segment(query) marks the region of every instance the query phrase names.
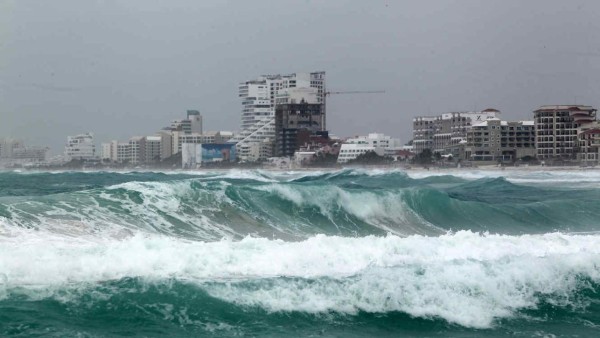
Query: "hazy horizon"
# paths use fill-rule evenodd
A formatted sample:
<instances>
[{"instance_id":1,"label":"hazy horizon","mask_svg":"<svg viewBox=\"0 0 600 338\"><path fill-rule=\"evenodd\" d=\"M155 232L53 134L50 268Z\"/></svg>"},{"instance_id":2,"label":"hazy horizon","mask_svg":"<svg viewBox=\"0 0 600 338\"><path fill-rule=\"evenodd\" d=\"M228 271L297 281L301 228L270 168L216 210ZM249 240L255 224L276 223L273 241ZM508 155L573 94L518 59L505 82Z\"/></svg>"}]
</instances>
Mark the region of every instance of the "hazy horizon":
<instances>
[{"instance_id":1,"label":"hazy horizon","mask_svg":"<svg viewBox=\"0 0 600 338\"><path fill-rule=\"evenodd\" d=\"M235 3L231 1L104 1L84 2L73 0L45 2L0 0L0 136L22 139L29 145L48 145L53 155L61 152L67 136L94 131L97 145L113 139L124 141L134 135L150 135L175 119L183 118L187 109L198 109L204 117L204 130L239 130L241 106L237 91L238 84L263 74L326 71L328 90L386 90L385 94L355 95L336 95L328 99L328 126L332 133L343 137L379 131L406 141L411 140L412 118L417 115L498 108L508 120L532 119L532 110L544 104L575 104L600 105L600 24L595 14L600 12L600 2L588 1L439 1L434 4L415 1L297 1L289 2L259 1Z\"/></svg>"}]
</instances>

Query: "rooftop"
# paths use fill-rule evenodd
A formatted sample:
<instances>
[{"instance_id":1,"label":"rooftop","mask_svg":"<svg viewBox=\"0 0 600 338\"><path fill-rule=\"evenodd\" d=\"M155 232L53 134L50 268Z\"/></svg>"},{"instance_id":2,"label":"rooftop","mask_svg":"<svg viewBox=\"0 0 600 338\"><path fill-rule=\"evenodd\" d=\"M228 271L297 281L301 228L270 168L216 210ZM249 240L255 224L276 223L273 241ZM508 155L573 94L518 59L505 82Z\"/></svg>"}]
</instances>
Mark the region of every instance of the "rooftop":
<instances>
[{"instance_id":1,"label":"rooftop","mask_svg":"<svg viewBox=\"0 0 600 338\"><path fill-rule=\"evenodd\" d=\"M550 111L561 110L580 111L596 111L596 109L591 106L581 105L543 105L538 108L535 112L542 111Z\"/></svg>"}]
</instances>

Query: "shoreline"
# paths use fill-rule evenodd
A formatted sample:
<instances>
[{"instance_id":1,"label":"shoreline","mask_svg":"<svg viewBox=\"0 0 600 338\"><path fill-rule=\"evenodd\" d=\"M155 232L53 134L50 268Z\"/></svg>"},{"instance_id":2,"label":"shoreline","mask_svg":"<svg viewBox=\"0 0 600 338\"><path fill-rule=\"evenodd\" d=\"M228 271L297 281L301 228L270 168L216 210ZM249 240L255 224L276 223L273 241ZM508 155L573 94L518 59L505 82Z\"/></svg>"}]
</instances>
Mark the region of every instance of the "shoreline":
<instances>
[{"instance_id":1,"label":"shoreline","mask_svg":"<svg viewBox=\"0 0 600 338\"><path fill-rule=\"evenodd\" d=\"M67 172L80 172L84 173L97 172L109 172L124 173L141 172L186 173L202 173L217 172L240 171L296 172L308 172L315 171L333 172L345 170L366 170L389 171L422 172L462 172L485 171L520 171L537 172L570 171L591 172L600 171L600 166L591 167L571 166L543 166L539 165L531 166L511 166L484 165L473 167L435 167L391 166L360 166L338 167L310 167L288 168L266 167L244 168L207 168L191 169L141 168L50 168L0 168L0 172L50 172L54 173Z\"/></svg>"}]
</instances>

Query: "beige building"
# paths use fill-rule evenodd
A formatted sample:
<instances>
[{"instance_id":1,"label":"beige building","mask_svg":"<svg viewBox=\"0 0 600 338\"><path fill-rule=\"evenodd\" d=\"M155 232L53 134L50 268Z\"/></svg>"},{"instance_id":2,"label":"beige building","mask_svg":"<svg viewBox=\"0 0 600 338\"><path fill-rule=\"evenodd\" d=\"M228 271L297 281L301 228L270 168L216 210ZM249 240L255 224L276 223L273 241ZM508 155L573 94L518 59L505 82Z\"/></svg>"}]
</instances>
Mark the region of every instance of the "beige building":
<instances>
[{"instance_id":1,"label":"beige building","mask_svg":"<svg viewBox=\"0 0 600 338\"><path fill-rule=\"evenodd\" d=\"M534 111L534 119L536 130L536 139L537 159L549 159L574 160L578 151L577 138L578 129L583 125L590 123L596 120L596 109L590 106L576 105L545 105Z\"/></svg>"},{"instance_id":2,"label":"beige building","mask_svg":"<svg viewBox=\"0 0 600 338\"><path fill-rule=\"evenodd\" d=\"M527 156L531 157L535 157L535 127L533 121L508 122L496 118L492 118L471 127L467 134L467 145L465 149L465 159L473 161L515 161Z\"/></svg>"},{"instance_id":3,"label":"beige building","mask_svg":"<svg viewBox=\"0 0 600 338\"><path fill-rule=\"evenodd\" d=\"M582 125L578 130L577 137L577 160L583 164L594 165L599 165L600 153L600 122L596 121L595 122Z\"/></svg>"},{"instance_id":4,"label":"beige building","mask_svg":"<svg viewBox=\"0 0 600 338\"><path fill-rule=\"evenodd\" d=\"M438 152L442 154L449 154L455 149L460 148L461 142L465 140L467 132L473 125L485 121L490 118L497 118L501 112L495 109L490 108L479 112L457 112L445 113L438 116L426 116L413 118L413 144L415 153L420 153L426 149L430 149L433 153Z\"/></svg>"}]
</instances>

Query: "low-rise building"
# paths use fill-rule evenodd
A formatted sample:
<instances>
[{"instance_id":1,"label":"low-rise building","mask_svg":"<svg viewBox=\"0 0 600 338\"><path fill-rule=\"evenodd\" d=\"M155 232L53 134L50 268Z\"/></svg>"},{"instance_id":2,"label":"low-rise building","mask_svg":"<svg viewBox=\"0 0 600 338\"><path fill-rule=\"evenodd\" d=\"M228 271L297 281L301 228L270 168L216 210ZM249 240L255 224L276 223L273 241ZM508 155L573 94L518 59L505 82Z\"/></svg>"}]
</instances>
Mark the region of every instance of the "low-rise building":
<instances>
[{"instance_id":1,"label":"low-rise building","mask_svg":"<svg viewBox=\"0 0 600 338\"><path fill-rule=\"evenodd\" d=\"M5 159L9 159L13 157L13 153L14 149L24 147L23 141L7 138L0 140L0 159L4 158Z\"/></svg>"},{"instance_id":2,"label":"low-rise building","mask_svg":"<svg viewBox=\"0 0 600 338\"><path fill-rule=\"evenodd\" d=\"M471 126L484 121L490 118L497 118L500 114L500 110L489 108L479 112L454 112L446 113L436 116L423 116L413 118L413 138L414 152L418 154L426 149L443 154L450 154L460 147L461 141L466 140L466 135Z\"/></svg>"},{"instance_id":3,"label":"low-rise building","mask_svg":"<svg viewBox=\"0 0 600 338\"><path fill-rule=\"evenodd\" d=\"M217 144L213 143L209 144L204 144L184 143L182 146L182 169L194 169L199 167L222 162L234 162L237 160L236 151L236 147L234 143Z\"/></svg>"},{"instance_id":4,"label":"low-rise building","mask_svg":"<svg viewBox=\"0 0 600 338\"><path fill-rule=\"evenodd\" d=\"M467 133L467 139L465 151L465 159L473 161L513 161L526 157L535 157L535 127L533 121L524 121L514 122L502 121L498 118L490 118L485 121L474 125Z\"/></svg>"},{"instance_id":5,"label":"low-rise building","mask_svg":"<svg viewBox=\"0 0 600 338\"><path fill-rule=\"evenodd\" d=\"M246 142L237 144L237 148L238 158L243 162L254 162L263 161L273 156L273 143L270 139L266 139L262 141Z\"/></svg>"},{"instance_id":6,"label":"low-rise building","mask_svg":"<svg viewBox=\"0 0 600 338\"><path fill-rule=\"evenodd\" d=\"M28 163L45 162L47 158L47 153L49 149L48 147L33 146L24 147L14 148L13 151L12 158L13 162L24 163Z\"/></svg>"},{"instance_id":7,"label":"low-rise building","mask_svg":"<svg viewBox=\"0 0 600 338\"><path fill-rule=\"evenodd\" d=\"M367 136L361 136L349 139L341 145L337 162L340 163L346 163L357 158L358 156L372 151L381 156L393 156L399 150L404 149L399 139L392 138L383 134L372 133Z\"/></svg>"}]
</instances>

